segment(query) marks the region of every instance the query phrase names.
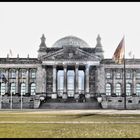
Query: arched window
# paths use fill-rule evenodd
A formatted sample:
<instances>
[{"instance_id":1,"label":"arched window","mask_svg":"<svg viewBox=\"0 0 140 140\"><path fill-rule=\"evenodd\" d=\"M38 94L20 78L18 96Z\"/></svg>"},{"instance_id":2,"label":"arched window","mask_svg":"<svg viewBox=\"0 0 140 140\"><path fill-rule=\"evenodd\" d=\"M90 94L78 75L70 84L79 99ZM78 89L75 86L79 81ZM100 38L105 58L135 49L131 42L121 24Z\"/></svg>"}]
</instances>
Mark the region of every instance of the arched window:
<instances>
[{"instance_id":1,"label":"arched window","mask_svg":"<svg viewBox=\"0 0 140 140\"><path fill-rule=\"evenodd\" d=\"M107 83L106 86L106 95L110 96L111 94L111 84Z\"/></svg>"},{"instance_id":2,"label":"arched window","mask_svg":"<svg viewBox=\"0 0 140 140\"><path fill-rule=\"evenodd\" d=\"M120 96L121 94L121 84L117 83L116 85L115 92L117 96Z\"/></svg>"},{"instance_id":3,"label":"arched window","mask_svg":"<svg viewBox=\"0 0 140 140\"><path fill-rule=\"evenodd\" d=\"M36 84L34 83L32 83L30 89L31 95L35 95L36 89Z\"/></svg>"},{"instance_id":4,"label":"arched window","mask_svg":"<svg viewBox=\"0 0 140 140\"><path fill-rule=\"evenodd\" d=\"M21 83L21 88L20 93L23 95L25 95L26 91L26 87L25 83Z\"/></svg>"},{"instance_id":5,"label":"arched window","mask_svg":"<svg viewBox=\"0 0 140 140\"><path fill-rule=\"evenodd\" d=\"M1 83L1 95L4 95L6 92L6 84L5 83Z\"/></svg>"},{"instance_id":6,"label":"arched window","mask_svg":"<svg viewBox=\"0 0 140 140\"><path fill-rule=\"evenodd\" d=\"M16 84L15 83L11 83L10 92L10 93L15 94L16 92Z\"/></svg>"},{"instance_id":7,"label":"arched window","mask_svg":"<svg viewBox=\"0 0 140 140\"><path fill-rule=\"evenodd\" d=\"M140 96L140 84L138 82L136 85L136 95Z\"/></svg>"},{"instance_id":8,"label":"arched window","mask_svg":"<svg viewBox=\"0 0 140 140\"><path fill-rule=\"evenodd\" d=\"M126 95L129 96L131 95L131 85L132 84L128 83L126 85Z\"/></svg>"}]
</instances>

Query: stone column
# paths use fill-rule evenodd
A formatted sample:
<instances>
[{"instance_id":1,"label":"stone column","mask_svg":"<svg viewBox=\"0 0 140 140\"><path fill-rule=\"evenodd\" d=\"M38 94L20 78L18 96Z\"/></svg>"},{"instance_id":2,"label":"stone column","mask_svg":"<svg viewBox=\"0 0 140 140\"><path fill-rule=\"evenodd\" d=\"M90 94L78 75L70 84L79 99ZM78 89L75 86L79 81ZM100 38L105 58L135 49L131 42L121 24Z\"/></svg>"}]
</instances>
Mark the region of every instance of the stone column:
<instances>
[{"instance_id":1,"label":"stone column","mask_svg":"<svg viewBox=\"0 0 140 140\"><path fill-rule=\"evenodd\" d=\"M114 74L112 76L113 80L111 93L112 95L112 93L115 94L115 70L114 68L112 73Z\"/></svg>"},{"instance_id":2,"label":"stone column","mask_svg":"<svg viewBox=\"0 0 140 140\"><path fill-rule=\"evenodd\" d=\"M16 72L16 93L19 93L19 69L17 69Z\"/></svg>"},{"instance_id":3,"label":"stone column","mask_svg":"<svg viewBox=\"0 0 140 140\"><path fill-rule=\"evenodd\" d=\"M86 84L85 88L85 92L88 93L89 93L89 65L86 65L85 76L86 79L84 80L86 81L85 84Z\"/></svg>"},{"instance_id":4,"label":"stone column","mask_svg":"<svg viewBox=\"0 0 140 140\"><path fill-rule=\"evenodd\" d=\"M136 94L136 71L137 70L133 69L133 77L131 78L133 78L132 82L133 80L132 85L132 94Z\"/></svg>"},{"instance_id":5,"label":"stone column","mask_svg":"<svg viewBox=\"0 0 140 140\"><path fill-rule=\"evenodd\" d=\"M67 91L67 65L62 66L64 67L64 93L68 92Z\"/></svg>"},{"instance_id":6,"label":"stone column","mask_svg":"<svg viewBox=\"0 0 140 140\"><path fill-rule=\"evenodd\" d=\"M9 91L9 70L7 69L6 68L6 72L5 76L8 81L7 83L6 81L6 93L10 92Z\"/></svg>"},{"instance_id":7,"label":"stone column","mask_svg":"<svg viewBox=\"0 0 140 140\"><path fill-rule=\"evenodd\" d=\"M78 90L78 81L79 83L78 76L78 71L79 65L77 63L75 66L75 91L77 94Z\"/></svg>"},{"instance_id":8,"label":"stone column","mask_svg":"<svg viewBox=\"0 0 140 140\"><path fill-rule=\"evenodd\" d=\"M56 93L56 65L53 65L53 93Z\"/></svg>"},{"instance_id":9,"label":"stone column","mask_svg":"<svg viewBox=\"0 0 140 140\"><path fill-rule=\"evenodd\" d=\"M43 84L42 91L44 93L46 93L46 67L44 65L42 68L43 79L42 77L42 86Z\"/></svg>"},{"instance_id":10,"label":"stone column","mask_svg":"<svg viewBox=\"0 0 140 140\"><path fill-rule=\"evenodd\" d=\"M27 93L31 92L29 90L29 81L30 77L29 73L29 69L26 69L26 93Z\"/></svg>"}]
</instances>

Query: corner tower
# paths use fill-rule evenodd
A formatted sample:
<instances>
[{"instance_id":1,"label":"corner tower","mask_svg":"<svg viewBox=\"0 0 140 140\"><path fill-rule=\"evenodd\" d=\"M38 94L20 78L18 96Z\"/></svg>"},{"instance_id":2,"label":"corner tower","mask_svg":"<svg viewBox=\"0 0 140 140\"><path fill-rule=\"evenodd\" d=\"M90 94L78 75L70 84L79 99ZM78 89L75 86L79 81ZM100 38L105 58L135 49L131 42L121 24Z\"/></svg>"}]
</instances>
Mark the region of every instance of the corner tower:
<instances>
[{"instance_id":1,"label":"corner tower","mask_svg":"<svg viewBox=\"0 0 140 140\"><path fill-rule=\"evenodd\" d=\"M38 57L39 59L44 55L47 53L47 51L46 53L47 47L45 43L46 39L44 35L45 34L42 34L41 41L40 46L39 44Z\"/></svg>"},{"instance_id":2,"label":"corner tower","mask_svg":"<svg viewBox=\"0 0 140 140\"><path fill-rule=\"evenodd\" d=\"M98 35L96 41L97 39L97 43L95 47L95 54L101 58L102 60L104 58L103 51L104 53L101 42L101 38L99 34Z\"/></svg>"}]
</instances>

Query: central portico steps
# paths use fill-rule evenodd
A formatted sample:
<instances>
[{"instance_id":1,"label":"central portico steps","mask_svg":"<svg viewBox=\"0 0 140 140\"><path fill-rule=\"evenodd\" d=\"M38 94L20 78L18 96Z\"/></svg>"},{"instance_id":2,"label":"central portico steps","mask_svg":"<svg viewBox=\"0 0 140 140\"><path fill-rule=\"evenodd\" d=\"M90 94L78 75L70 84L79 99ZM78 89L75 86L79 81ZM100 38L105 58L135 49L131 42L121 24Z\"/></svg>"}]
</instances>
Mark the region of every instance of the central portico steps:
<instances>
[{"instance_id":1,"label":"central portico steps","mask_svg":"<svg viewBox=\"0 0 140 140\"><path fill-rule=\"evenodd\" d=\"M47 102L42 102L39 108L40 109L100 109L102 108L100 104L101 103L98 103L96 99L93 99L87 100L84 102L76 102L75 99L70 99L72 98L68 99L65 101L62 99L55 99L57 100L49 99L45 101Z\"/></svg>"}]
</instances>

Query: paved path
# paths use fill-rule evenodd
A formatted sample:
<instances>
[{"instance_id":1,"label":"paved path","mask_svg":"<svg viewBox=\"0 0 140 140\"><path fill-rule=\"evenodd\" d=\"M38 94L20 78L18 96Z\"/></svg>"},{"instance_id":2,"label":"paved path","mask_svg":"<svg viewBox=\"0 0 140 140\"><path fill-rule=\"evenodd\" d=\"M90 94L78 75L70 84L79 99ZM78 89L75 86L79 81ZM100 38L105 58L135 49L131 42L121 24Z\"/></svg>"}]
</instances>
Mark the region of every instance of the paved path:
<instances>
[{"instance_id":1,"label":"paved path","mask_svg":"<svg viewBox=\"0 0 140 140\"><path fill-rule=\"evenodd\" d=\"M53 110L49 109L29 109L19 110L21 109L17 110L19 109L7 110L2 110L4 109L0 110L0 114L3 113L8 113L21 114L25 113L30 114L83 114L87 113L96 114L140 114L140 110L107 110L103 109L102 111L102 109L96 110L60 110L56 109L58 110L52 109Z\"/></svg>"},{"instance_id":2,"label":"paved path","mask_svg":"<svg viewBox=\"0 0 140 140\"><path fill-rule=\"evenodd\" d=\"M101 122L87 121L49 121L51 122L43 121L44 122L40 121L34 121L36 122L32 121L0 121L0 124L140 124L139 120L138 122L132 122L128 121L130 122L125 121L127 122L122 121L124 122L119 121L115 122L117 121L113 122L114 121L106 122Z\"/></svg>"}]
</instances>

